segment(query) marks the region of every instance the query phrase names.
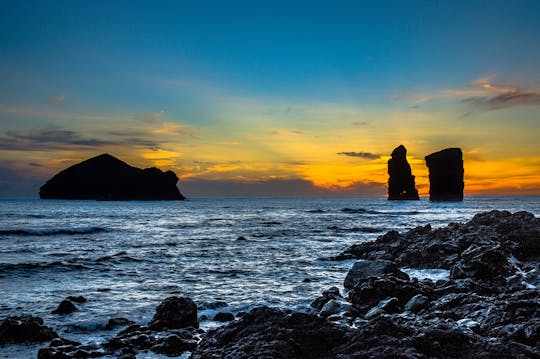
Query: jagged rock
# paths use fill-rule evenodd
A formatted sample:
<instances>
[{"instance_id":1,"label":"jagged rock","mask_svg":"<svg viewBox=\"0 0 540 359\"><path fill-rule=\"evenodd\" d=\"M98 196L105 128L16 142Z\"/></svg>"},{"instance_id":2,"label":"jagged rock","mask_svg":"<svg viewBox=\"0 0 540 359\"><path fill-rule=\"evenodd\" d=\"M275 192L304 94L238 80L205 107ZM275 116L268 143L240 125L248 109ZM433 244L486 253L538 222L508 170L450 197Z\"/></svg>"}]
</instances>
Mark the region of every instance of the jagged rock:
<instances>
[{"instance_id":1,"label":"jagged rock","mask_svg":"<svg viewBox=\"0 0 540 359\"><path fill-rule=\"evenodd\" d=\"M409 311L413 313L416 313L423 309L424 309L428 306L429 302L429 298L421 294L418 294L414 296L405 304L404 309L405 311Z\"/></svg>"},{"instance_id":2,"label":"jagged rock","mask_svg":"<svg viewBox=\"0 0 540 359\"><path fill-rule=\"evenodd\" d=\"M52 313L55 314L64 315L72 313L79 310L77 308L70 300L66 299L65 298Z\"/></svg>"},{"instance_id":3,"label":"jagged rock","mask_svg":"<svg viewBox=\"0 0 540 359\"><path fill-rule=\"evenodd\" d=\"M176 186L178 179L174 172L170 171L164 172L154 167L143 170L132 166L108 154L103 154L72 166L58 173L40 188L40 199L86 199L109 200L179 200L184 199Z\"/></svg>"},{"instance_id":4,"label":"jagged rock","mask_svg":"<svg viewBox=\"0 0 540 359\"><path fill-rule=\"evenodd\" d=\"M473 244L460 254L460 260L451 269L450 278L454 279L467 278L471 278L483 280L494 279L498 279L503 280L512 273L512 267L508 261L506 253L502 250L500 246L493 248L479 247Z\"/></svg>"},{"instance_id":5,"label":"jagged rock","mask_svg":"<svg viewBox=\"0 0 540 359\"><path fill-rule=\"evenodd\" d=\"M152 351L159 354L164 354L168 356L180 356L184 352L194 350L197 344L196 341L188 339L182 338L176 334L172 334L161 340L160 343L153 346L149 349Z\"/></svg>"},{"instance_id":6,"label":"jagged rock","mask_svg":"<svg viewBox=\"0 0 540 359\"><path fill-rule=\"evenodd\" d=\"M22 316L14 316L6 318L0 322L0 347L10 343L17 344L42 342L51 340L58 337L58 334L51 328L45 325L42 318L29 315L24 315Z\"/></svg>"},{"instance_id":7,"label":"jagged rock","mask_svg":"<svg viewBox=\"0 0 540 359\"><path fill-rule=\"evenodd\" d=\"M399 270L397 266L393 262L386 260L364 260L362 261L357 261L348 272L344 281L344 286L347 290L353 288L359 281L364 280L370 277L378 277L384 274L392 273L398 277L406 280L409 279L407 274Z\"/></svg>"},{"instance_id":8,"label":"jagged rock","mask_svg":"<svg viewBox=\"0 0 540 359\"><path fill-rule=\"evenodd\" d=\"M199 325L197 317L197 306L190 298L184 297L173 297L175 296L166 298L156 309L156 312L149 324L149 327L153 330L157 330L192 327L197 328Z\"/></svg>"},{"instance_id":9,"label":"jagged rock","mask_svg":"<svg viewBox=\"0 0 540 359\"><path fill-rule=\"evenodd\" d=\"M433 153L425 157L426 163L429 171L430 191L430 201L463 201L463 195L464 184L463 180L464 174L462 152L460 148L450 148L437 152Z\"/></svg>"},{"instance_id":10,"label":"jagged rock","mask_svg":"<svg viewBox=\"0 0 540 359\"><path fill-rule=\"evenodd\" d=\"M341 298L341 295L338 288L334 286L322 292L322 296L321 297L317 297L310 305L311 307L316 309L318 311L322 310L323 306L329 301L333 299L337 299Z\"/></svg>"},{"instance_id":11,"label":"jagged rock","mask_svg":"<svg viewBox=\"0 0 540 359\"><path fill-rule=\"evenodd\" d=\"M235 318L234 314L229 312L220 312L216 314L213 319L215 321L222 322L226 322L233 321Z\"/></svg>"},{"instance_id":12,"label":"jagged rock","mask_svg":"<svg viewBox=\"0 0 540 359\"><path fill-rule=\"evenodd\" d=\"M65 299L67 300L71 300L69 301L79 303L84 303L88 301L84 296L80 295L78 296L69 296Z\"/></svg>"},{"instance_id":13,"label":"jagged rock","mask_svg":"<svg viewBox=\"0 0 540 359\"><path fill-rule=\"evenodd\" d=\"M280 310L266 307L260 307L254 309L239 320L227 326L209 332L192 354L192 359L221 358L228 355L237 359L258 358L332 358L332 348L346 342L350 329L332 324L320 317L299 313L293 313L289 315Z\"/></svg>"},{"instance_id":14,"label":"jagged rock","mask_svg":"<svg viewBox=\"0 0 540 359\"><path fill-rule=\"evenodd\" d=\"M502 251L524 261L540 261L540 219L528 212L517 212L513 214L507 211L491 211L475 215L469 222L462 224L452 223L443 228L432 229L430 225L415 228L405 233L401 234L395 231L390 231L373 242L366 242L353 245L334 259L348 259L355 258L372 260L381 259L393 261L400 267L423 268L439 268L450 269L460 261L460 255L473 245L487 249L500 247Z\"/></svg>"},{"instance_id":15,"label":"jagged rock","mask_svg":"<svg viewBox=\"0 0 540 359\"><path fill-rule=\"evenodd\" d=\"M105 327L105 330L111 330L117 327L119 327L131 325L136 323L126 318L118 317L120 318L113 318L109 319Z\"/></svg>"},{"instance_id":16,"label":"jagged rock","mask_svg":"<svg viewBox=\"0 0 540 359\"><path fill-rule=\"evenodd\" d=\"M391 159L388 160L388 173L389 175L388 200L419 200L418 192L415 186L415 178L412 174L411 168L406 158L406 149L402 144L394 149L391 155Z\"/></svg>"}]
</instances>

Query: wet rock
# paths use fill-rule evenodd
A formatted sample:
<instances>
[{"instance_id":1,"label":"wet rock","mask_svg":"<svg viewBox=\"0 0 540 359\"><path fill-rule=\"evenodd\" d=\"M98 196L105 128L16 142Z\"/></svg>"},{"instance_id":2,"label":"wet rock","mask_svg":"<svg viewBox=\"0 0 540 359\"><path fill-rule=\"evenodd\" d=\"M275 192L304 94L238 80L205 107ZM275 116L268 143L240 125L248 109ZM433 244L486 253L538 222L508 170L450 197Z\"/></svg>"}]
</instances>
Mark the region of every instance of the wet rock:
<instances>
[{"instance_id":1,"label":"wet rock","mask_svg":"<svg viewBox=\"0 0 540 359\"><path fill-rule=\"evenodd\" d=\"M365 320L370 320L383 314L399 313L401 311L401 307L399 306L397 298L387 298L387 299L380 301L378 305L370 309L364 316Z\"/></svg>"},{"instance_id":2,"label":"wet rock","mask_svg":"<svg viewBox=\"0 0 540 359\"><path fill-rule=\"evenodd\" d=\"M404 309L405 311L409 311L413 313L417 313L421 310L426 308L430 302L429 298L421 294L418 294L414 296L405 304Z\"/></svg>"},{"instance_id":3,"label":"wet rock","mask_svg":"<svg viewBox=\"0 0 540 359\"><path fill-rule=\"evenodd\" d=\"M385 260L366 260L364 261L357 261L348 272L344 281L344 286L347 290L353 288L357 283L370 277L378 277L382 275L391 273L395 275L399 278L407 280L409 278L407 274L399 270L397 266L393 262Z\"/></svg>"},{"instance_id":4,"label":"wet rock","mask_svg":"<svg viewBox=\"0 0 540 359\"><path fill-rule=\"evenodd\" d=\"M102 154L72 166L58 173L45 183L40 189L40 199L88 199L111 200L184 200L176 185L178 179L175 173L171 171L164 172L154 167L145 169L136 168L108 154Z\"/></svg>"},{"instance_id":5,"label":"wet rock","mask_svg":"<svg viewBox=\"0 0 540 359\"><path fill-rule=\"evenodd\" d=\"M390 297L396 297L400 305L404 305L414 296L418 294L423 294L430 293L430 288L420 283L416 280L406 280L399 278L392 274L386 274L380 277L369 277L366 281L358 283L349 293L349 300L359 308L361 312L379 304L379 302Z\"/></svg>"},{"instance_id":6,"label":"wet rock","mask_svg":"<svg viewBox=\"0 0 540 359\"><path fill-rule=\"evenodd\" d=\"M15 344L34 343L48 341L58 337L57 333L52 329L45 325L42 318L29 315L24 315L22 316L14 316L6 318L0 322L0 347L11 343Z\"/></svg>"},{"instance_id":7,"label":"wet rock","mask_svg":"<svg viewBox=\"0 0 540 359\"><path fill-rule=\"evenodd\" d=\"M244 236L240 236L235 240L240 241L246 241L247 240Z\"/></svg>"},{"instance_id":8,"label":"wet rock","mask_svg":"<svg viewBox=\"0 0 540 359\"><path fill-rule=\"evenodd\" d=\"M105 330L111 330L117 327L121 327L131 325L136 323L128 319L121 317L117 318L110 318L105 327Z\"/></svg>"},{"instance_id":9,"label":"wet rock","mask_svg":"<svg viewBox=\"0 0 540 359\"><path fill-rule=\"evenodd\" d=\"M482 280L488 280L499 279L503 280L514 271L508 260L507 255L500 246L493 248L479 247L476 245L472 245L461 253L459 261L451 268L450 278L455 279L472 278Z\"/></svg>"},{"instance_id":10,"label":"wet rock","mask_svg":"<svg viewBox=\"0 0 540 359\"><path fill-rule=\"evenodd\" d=\"M342 300L336 299L332 299L326 303L321 309L319 313L320 317L330 317L330 316L338 314L345 311L350 311L352 306L348 303Z\"/></svg>"},{"instance_id":11,"label":"wet rock","mask_svg":"<svg viewBox=\"0 0 540 359\"><path fill-rule=\"evenodd\" d=\"M228 325L209 332L192 354L192 359L213 358L221 358L230 355L237 359L258 358L332 358L332 348L345 342L350 329L335 325L319 317L300 313L293 313L289 315L280 310L266 307L260 307L254 309L239 320Z\"/></svg>"},{"instance_id":12,"label":"wet rock","mask_svg":"<svg viewBox=\"0 0 540 359\"><path fill-rule=\"evenodd\" d=\"M464 185L463 178L464 172L463 165L462 152L460 148L449 148L438 152L433 153L425 157L426 164L429 170L430 192L430 201L462 201Z\"/></svg>"},{"instance_id":13,"label":"wet rock","mask_svg":"<svg viewBox=\"0 0 540 359\"><path fill-rule=\"evenodd\" d=\"M77 308L70 300L66 299L59 304L59 306L51 313L55 314L64 315L72 313L79 310Z\"/></svg>"},{"instance_id":14,"label":"wet rock","mask_svg":"<svg viewBox=\"0 0 540 359\"><path fill-rule=\"evenodd\" d=\"M69 296L65 299L73 302L80 303L84 303L88 301L84 296L80 295L78 296Z\"/></svg>"},{"instance_id":15,"label":"wet rock","mask_svg":"<svg viewBox=\"0 0 540 359\"><path fill-rule=\"evenodd\" d=\"M198 328L199 325L197 317L197 306L190 298L184 297L174 297L174 296L165 299L156 309L156 312L149 324L149 327L153 330L160 330L190 327Z\"/></svg>"},{"instance_id":16,"label":"wet rock","mask_svg":"<svg viewBox=\"0 0 540 359\"><path fill-rule=\"evenodd\" d=\"M229 312L220 312L216 314L213 319L215 321L222 322L226 322L233 321L235 318L234 314Z\"/></svg>"},{"instance_id":17,"label":"wet rock","mask_svg":"<svg viewBox=\"0 0 540 359\"><path fill-rule=\"evenodd\" d=\"M388 172L389 176L388 187L388 200L419 200L418 192L415 186L415 178L412 174L411 168L406 158L406 148L402 145L401 145L394 149L388 162Z\"/></svg>"},{"instance_id":18,"label":"wet rock","mask_svg":"<svg viewBox=\"0 0 540 359\"><path fill-rule=\"evenodd\" d=\"M399 267L422 268L439 268L450 269L460 261L462 253L473 245L478 247L495 248L500 246L502 253L510 255L521 261L540 261L540 241L536 240L540 235L540 219L527 212L519 212L512 214L506 211L491 211L475 215L469 222L461 224L452 223L443 228L432 229L430 225L418 227L402 234L395 231L390 231L373 242L367 242L351 246L344 252L336 257L337 260L355 258L371 260L383 259L393 261Z\"/></svg>"},{"instance_id":19,"label":"wet rock","mask_svg":"<svg viewBox=\"0 0 540 359\"><path fill-rule=\"evenodd\" d=\"M184 352L194 350L197 344L196 341L182 338L175 334L172 334L163 339L157 344L151 347L150 350L156 353L160 354L164 354L168 356L180 356Z\"/></svg>"},{"instance_id":20,"label":"wet rock","mask_svg":"<svg viewBox=\"0 0 540 359\"><path fill-rule=\"evenodd\" d=\"M204 302L199 305L201 306L197 306L201 309L209 309L213 310L226 307L228 306L228 303L224 301L218 300L219 301Z\"/></svg>"},{"instance_id":21,"label":"wet rock","mask_svg":"<svg viewBox=\"0 0 540 359\"><path fill-rule=\"evenodd\" d=\"M322 296L321 297L317 297L310 305L310 306L318 311L320 311L327 302L333 299L336 299L341 298L341 295L338 288L334 286L322 292Z\"/></svg>"}]
</instances>

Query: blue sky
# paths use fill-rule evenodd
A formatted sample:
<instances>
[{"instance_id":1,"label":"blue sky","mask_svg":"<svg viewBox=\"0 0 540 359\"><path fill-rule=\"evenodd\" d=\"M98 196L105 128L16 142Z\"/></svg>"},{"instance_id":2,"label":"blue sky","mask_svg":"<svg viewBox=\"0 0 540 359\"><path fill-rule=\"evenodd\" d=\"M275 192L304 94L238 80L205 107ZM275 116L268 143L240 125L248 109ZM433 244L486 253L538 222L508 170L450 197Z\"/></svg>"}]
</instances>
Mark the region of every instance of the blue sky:
<instances>
[{"instance_id":1,"label":"blue sky","mask_svg":"<svg viewBox=\"0 0 540 359\"><path fill-rule=\"evenodd\" d=\"M32 150L38 130L62 141L62 131L70 131L81 137L111 137L103 129L109 125L117 132L139 133L138 140L153 142L169 154L152 162L142 155L133 155L132 140L110 147L115 138L108 138L107 144L62 150L64 162L51 162L61 154L43 146L39 155L22 147L0 150L0 160L19 175L42 179L53 173L9 164L17 158L40 163L50 171L93 153L113 150L140 165L169 165L187 179L239 181L262 180L278 176L338 188L341 179L350 185L353 175L324 180L299 168L285 168L292 157L311 164L317 161L294 147L309 147L310 141L288 138L289 152L265 156L271 150L259 148L263 172L251 171L250 167L258 167L257 160L244 154L255 142L282 147L261 133L310 133L312 141L348 123L378 124L373 130L339 132L324 148L313 149L316 154L326 153L324 168L338 151L364 151L388 154L399 141L409 141L418 159L439 145L422 143L425 136L442 137L440 144L462 145L466 151L492 153L495 146L539 150L532 137L538 133L538 91L540 80L540 1L394 1L376 2L344 1L276 2L210 2L66 1L3 1L0 7L0 118L5 140L22 139ZM220 143L247 145L228 154L243 163L240 170L221 172L222 178L206 169L197 172L192 165L198 161L225 164L219 155L212 161ZM482 99L516 88L533 94L534 99L476 111ZM498 124L492 147L479 148L481 121ZM380 159L379 176L366 169L366 175L359 174L358 183L382 182L384 158ZM173 128L187 136L175 141L158 137ZM415 139L395 123L407 122L423 137ZM505 143L505 131L519 131L516 142ZM354 137L370 136L373 140L355 144ZM515 153L508 161L526 157L526 153ZM463 143L454 144L461 135L467 137ZM508 117L518 124L508 128ZM189 152L194 147L203 160ZM341 142L350 148L333 148ZM382 137L384 130L396 132Z\"/></svg>"}]
</instances>

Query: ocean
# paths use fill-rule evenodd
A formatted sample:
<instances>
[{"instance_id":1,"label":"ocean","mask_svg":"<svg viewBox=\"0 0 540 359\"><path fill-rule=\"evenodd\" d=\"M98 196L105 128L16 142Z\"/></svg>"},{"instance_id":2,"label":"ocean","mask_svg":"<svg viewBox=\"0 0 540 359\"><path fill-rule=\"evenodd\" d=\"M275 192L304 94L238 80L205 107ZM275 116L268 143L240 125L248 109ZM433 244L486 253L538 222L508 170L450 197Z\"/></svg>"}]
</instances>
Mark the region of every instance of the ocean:
<instances>
[{"instance_id":1,"label":"ocean","mask_svg":"<svg viewBox=\"0 0 540 359\"><path fill-rule=\"evenodd\" d=\"M335 285L343 292L342 282L353 261L329 261L353 243L372 240L392 229L402 231L428 223L435 227L469 220L477 213L494 209L531 212L540 216L540 197L468 197L460 203L432 203L425 199L418 201L388 201L384 198L295 198L189 199L185 201L138 201L118 202L5 199L0 201L0 319L13 315L30 314L41 317L63 337L83 342L101 342L118 332L103 330L109 318L124 317L139 323L148 323L160 301L171 295L189 296L198 303L200 316L211 318L219 311L247 311L256 306L267 305L307 312L311 302L325 289ZM77 305L79 311L62 317L51 313L68 295L82 295L88 299L87 303ZM10 345L0 349L0 357L35 357L37 350L48 343L28 346ZM411 275L420 277L445 278L447 272L435 269L422 271L408 271ZM205 319L200 325L206 329L222 324Z\"/></svg>"}]
</instances>

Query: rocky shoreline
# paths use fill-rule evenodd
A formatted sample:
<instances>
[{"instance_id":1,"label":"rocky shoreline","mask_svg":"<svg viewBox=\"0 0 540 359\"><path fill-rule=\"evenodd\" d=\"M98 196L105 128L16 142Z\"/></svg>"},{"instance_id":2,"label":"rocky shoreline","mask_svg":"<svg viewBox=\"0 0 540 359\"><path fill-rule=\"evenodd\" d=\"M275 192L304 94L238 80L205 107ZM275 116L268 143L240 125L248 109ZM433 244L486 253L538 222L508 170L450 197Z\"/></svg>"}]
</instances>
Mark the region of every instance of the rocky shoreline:
<instances>
[{"instance_id":1,"label":"rocky shoreline","mask_svg":"<svg viewBox=\"0 0 540 359\"><path fill-rule=\"evenodd\" d=\"M190 298L169 297L156 308L156 313L148 325L140 325L123 318L111 318L110 328L123 327L116 336L101 344L81 344L61 337L40 318L27 315L7 318L0 322L0 346L12 343L19 344L51 341L49 345L39 350L38 358L78 358L99 357L136 358L138 352L149 352L172 356L191 353L191 358L362 358L379 357L406 358L540 358L540 277L538 269L540 258L540 219L526 212L493 211L479 214L466 223L452 223L443 228L433 229L428 225L402 233L391 231L374 241L353 245L332 260L358 259L344 279L345 294L336 287L330 288L313 300L309 313L300 313L265 307L254 308L250 313L238 313L235 320L231 313L222 313L220 319L231 323L206 332L198 327L197 306ZM404 269L448 269L450 274L448 279L435 281L409 278ZM77 309L73 302L82 301L81 297L66 298L57 309L59 315Z\"/></svg>"}]
</instances>

